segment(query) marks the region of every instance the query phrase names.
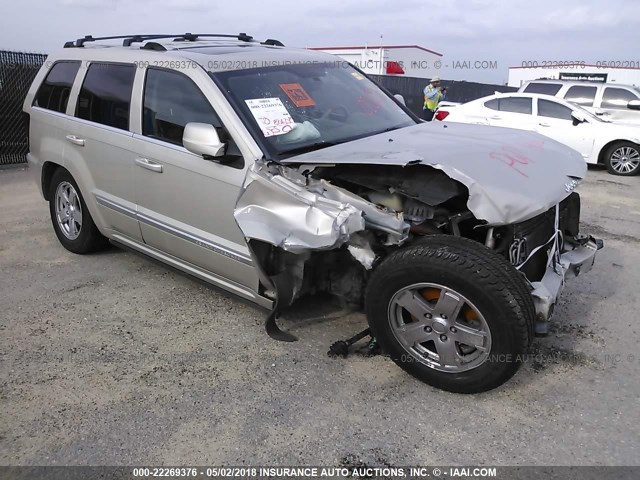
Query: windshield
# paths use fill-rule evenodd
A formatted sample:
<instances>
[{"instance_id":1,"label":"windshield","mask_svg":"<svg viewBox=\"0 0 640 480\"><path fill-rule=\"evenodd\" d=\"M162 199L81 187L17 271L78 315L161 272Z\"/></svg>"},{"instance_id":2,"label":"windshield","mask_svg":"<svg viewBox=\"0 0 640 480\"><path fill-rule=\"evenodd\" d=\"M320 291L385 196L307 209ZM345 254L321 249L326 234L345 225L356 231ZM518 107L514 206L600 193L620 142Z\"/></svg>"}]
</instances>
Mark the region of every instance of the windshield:
<instances>
[{"instance_id":1,"label":"windshield","mask_svg":"<svg viewBox=\"0 0 640 480\"><path fill-rule=\"evenodd\" d=\"M271 156L283 156L297 154L415 124L415 120L373 82L344 62L324 63L289 64L252 69L210 73L220 84L242 116L248 120L248 126L267 148Z\"/></svg>"}]
</instances>

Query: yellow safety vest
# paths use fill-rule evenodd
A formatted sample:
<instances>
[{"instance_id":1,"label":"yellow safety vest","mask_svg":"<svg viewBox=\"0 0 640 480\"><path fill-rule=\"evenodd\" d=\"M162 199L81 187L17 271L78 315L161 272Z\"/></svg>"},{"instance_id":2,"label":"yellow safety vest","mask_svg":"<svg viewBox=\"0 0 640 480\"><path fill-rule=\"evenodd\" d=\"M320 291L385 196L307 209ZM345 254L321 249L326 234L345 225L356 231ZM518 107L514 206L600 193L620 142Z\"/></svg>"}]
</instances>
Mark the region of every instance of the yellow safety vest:
<instances>
[{"instance_id":1,"label":"yellow safety vest","mask_svg":"<svg viewBox=\"0 0 640 480\"><path fill-rule=\"evenodd\" d=\"M442 94L439 90L434 97L428 98L425 94L424 99L424 107L432 111L435 111L442 97ZM430 84L426 87L426 91L433 92L436 88Z\"/></svg>"}]
</instances>

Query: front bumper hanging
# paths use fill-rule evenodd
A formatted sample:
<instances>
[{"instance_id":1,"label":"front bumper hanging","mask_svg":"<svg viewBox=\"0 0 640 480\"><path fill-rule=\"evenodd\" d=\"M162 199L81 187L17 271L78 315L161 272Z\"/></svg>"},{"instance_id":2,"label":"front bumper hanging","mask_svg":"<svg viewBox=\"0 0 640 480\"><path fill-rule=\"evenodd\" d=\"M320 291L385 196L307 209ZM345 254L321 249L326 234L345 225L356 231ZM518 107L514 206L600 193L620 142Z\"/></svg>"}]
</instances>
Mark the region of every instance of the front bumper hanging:
<instances>
[{"instance_id":1,"label":"front bumper hanging","mask_svg":"<svg viewBox=\"0 0 640 480\"><path fill-rule=\"evenodd\" d=\"M559 296L563 289L566 279L576 277L582 273L586 273L593 267L597 251L603 248L603 241L590 236L573 249L561 253L556 261L549 264L542 279L537 282L530 282L533 289L532 294L537 315L536 334L548 334L548 321L552 317L555 305Z\"/></svg>"}]
</instances>

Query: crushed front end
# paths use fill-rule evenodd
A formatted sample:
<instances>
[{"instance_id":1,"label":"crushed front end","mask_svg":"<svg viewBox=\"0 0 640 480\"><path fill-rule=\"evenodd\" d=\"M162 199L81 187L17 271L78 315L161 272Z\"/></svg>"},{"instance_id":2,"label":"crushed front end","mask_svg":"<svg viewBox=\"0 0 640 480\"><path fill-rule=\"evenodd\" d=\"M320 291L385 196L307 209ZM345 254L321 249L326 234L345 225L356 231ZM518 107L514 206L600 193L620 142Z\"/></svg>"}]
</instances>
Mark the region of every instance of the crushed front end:
<instances>
[{"instance_id":1,"label":"crushed front end","mask_svg":"<svg viewBox=\"0 0 640 480\"><path fill-rule=\"evenodd\" d=\"M536 334L548 334L549 320L553 314L554 308L566 280L587 272L591 269L595 261L596 252L603 247L603 240L579 233L580 205L579 193L573 192L561 202L546 212L526 221L499 228L490 228L487 234L486 245L504 255L515 268L525 276L532 289L532 295L537 315Z\"/></svg>"}]
</instances>

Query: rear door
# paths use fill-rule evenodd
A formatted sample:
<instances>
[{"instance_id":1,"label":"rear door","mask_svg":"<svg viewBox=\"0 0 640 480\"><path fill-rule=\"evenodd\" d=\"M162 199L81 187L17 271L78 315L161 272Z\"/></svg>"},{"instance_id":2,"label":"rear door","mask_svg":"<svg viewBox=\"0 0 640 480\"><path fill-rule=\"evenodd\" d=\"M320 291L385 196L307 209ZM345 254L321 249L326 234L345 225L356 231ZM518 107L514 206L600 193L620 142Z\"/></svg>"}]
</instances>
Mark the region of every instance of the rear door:
<instances>
[{"instance_id":1,"label":"rear door","mask_svg":"<svg viewBox=\"0 0 640 480\"><path fill-rule=\"evenodd\" d=\"M129 129L132 88L136 69L133 64L84 62L81 70L80 89L70 108L76 114L68 120L68 130L65 136L65 162L78 184L95 221L103 228L119 233L140 242L141 235L136 216L133 171L134 167L133 136Z\"/></svg>"},{"instance_id":2,"label":"rear door","mask_svg":"<svg viewBox=\"0 0 640 480\"><path fill-rule=\"evenodd\" d=\"M209 100L192 78L193 70L182 72L149 67L144 73L140 134L134 135L136 153L134 173L139 220L145 244L202 270L215 275L225 288L235 290L239 285L257 289L258 279L243 235L236 224L233 213L240 189L245 177L247 165L233 139L224 126ZM207 160L185 149L182 144L183 128L190 122L208 123L217 128L221 138L228 143L226 159ZM219 161L231 160L228 165Z\"/></svg>"},{"instance_id":3,"label":"rear door","mask_svg":"<svg viewBox=\"0 0 640 480\"><path fill-rule=\"evenodd\" d=\"M66 147L65 137L68 133L68 122L67 111L71 90L81 65L81 61L57 61L51 67L36 93L30 110L29 141L30 154L39 165L48 161L64 166L64 151ZM35 179L40 184L41 178Z\"/></svg>"},{"instance_id":4,"label":"rear door","mask_svg":"<svg viewBox=\"0 0 640 480\"><path fill-rule=\"evenodd\" d=\"M588 122L578 123L574 121L571 115L573 110L567 106L552 100L537 98L537 105L536 116L537 124L536 131L541 134L551 138L576 150L586 159L590 156L593 146L595 133L593 124Z\"/></svg>"},{"instance_id":5,"label":"rear door","mask_svg":"<svg viewBox=\"0 0 640 480\"><path fill-rule=\"evenodd\" d=\"M526 130L532 130L535 128L532 113L533 113L532 100L530 97L506 97L495 98L484 103L485 112L487 117L488 123L493 126L505 127Z\"/></svg>"}]
</instances>

